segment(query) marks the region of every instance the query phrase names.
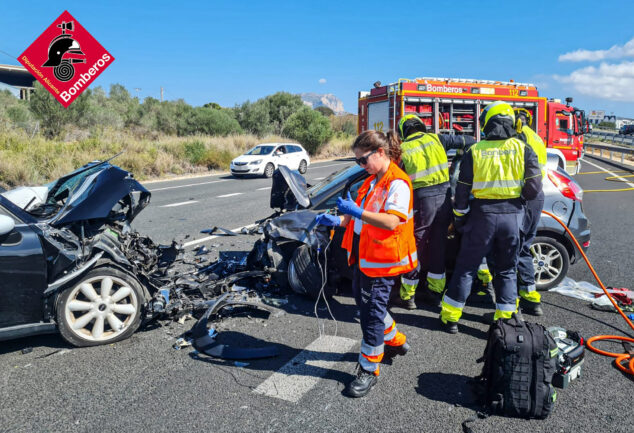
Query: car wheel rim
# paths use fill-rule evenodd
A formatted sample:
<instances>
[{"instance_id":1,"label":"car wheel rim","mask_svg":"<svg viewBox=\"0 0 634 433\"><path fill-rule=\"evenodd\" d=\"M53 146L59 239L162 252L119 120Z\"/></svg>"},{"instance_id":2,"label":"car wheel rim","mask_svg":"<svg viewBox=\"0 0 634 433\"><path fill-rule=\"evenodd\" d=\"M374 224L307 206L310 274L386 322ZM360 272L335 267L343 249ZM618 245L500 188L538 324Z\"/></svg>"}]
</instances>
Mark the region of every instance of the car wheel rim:
<instances>
[{"instance_id":1,"label":"car wheel rim","mask_svg":"<svg viewBox=\"0 0 634 433\"><path fill-rule=\"evenodd\" d=\"M300 164L300 166L299 171L304 172L306 171L306 162L302 161Z\"/></svg>"},{"instance_id":2,"label":"car wheel rim","mask_svg":"<svg viewBox=\"0 0 634 433\"><path fill-rule=\"evenodd\" d=\"M531 246L531 252L533 256L533 262L535 270L535 276L536 284L541 284L545 285L553 282L560 276L563 266L563 258L558 249L551 245L546 243L536 243Z\"/></svg>"},{"instance_id":3,"label":"car wheel rim","mask_svg":"<svg viewBox=\"0 0 634 433\"><path fill-rule=\"evenodd\" d=\"M124 280L111 276L98 276L85 281L75 287L71 292L65 307L65 319L71 332L83 339L91 341L105 341L115 338L124 332L134 321L138 313L138 299L134 290Z\"/></svg>"},{"instance_id":4,"label":"car wheel rim","mask_svg":"<svg viewBox=\"0 0 634 433\"><path fill-rule=\"evenodd\" d=\"M271 177L273 172L273 167L269 165L269 166L266 167L266 175L267 177Z\"/></svg>"}]
</instances>

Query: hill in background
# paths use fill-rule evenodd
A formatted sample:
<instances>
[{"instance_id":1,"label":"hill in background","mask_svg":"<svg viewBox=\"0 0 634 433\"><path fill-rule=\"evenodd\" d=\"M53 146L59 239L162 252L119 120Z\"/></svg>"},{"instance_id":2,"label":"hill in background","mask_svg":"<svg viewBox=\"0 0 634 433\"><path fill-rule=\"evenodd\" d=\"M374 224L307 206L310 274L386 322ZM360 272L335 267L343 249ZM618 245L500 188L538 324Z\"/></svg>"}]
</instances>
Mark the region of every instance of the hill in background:
<instances>
[{"instance_id":1,"label":"hill in background","mask_svg":"<svg viewBox=\"0 0 634 433\"><path fill-rule=\"evenodd\" d=\"M337 115L344 114L345 112L343 104L335 95L331 94L302 93L301 93L300 96L303 102L308 106L314 109L320 106L324 106L330 108Z\"/></svg>"}]
</instances>

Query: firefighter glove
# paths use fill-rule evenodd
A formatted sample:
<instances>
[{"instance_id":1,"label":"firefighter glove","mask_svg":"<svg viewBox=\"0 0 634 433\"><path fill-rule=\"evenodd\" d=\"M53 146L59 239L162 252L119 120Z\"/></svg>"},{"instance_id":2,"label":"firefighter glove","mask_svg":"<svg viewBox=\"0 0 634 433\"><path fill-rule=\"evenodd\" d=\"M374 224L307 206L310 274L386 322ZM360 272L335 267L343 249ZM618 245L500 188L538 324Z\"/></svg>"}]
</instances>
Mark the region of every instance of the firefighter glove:
<instances>
[{"instance_id":1,"label":"firefighter glove","mask_svg":"<svg viewBox=\"0 0 634 433\"><path fill-rule=\"evenodd\" d=\"M363 212L363 209L356 204L352 199L349 191L348 191L346 200L342 197L338 198L337 202L337 206L339 210L342 214L349 215L360 219Z\"/></svg>"}]
</instances>

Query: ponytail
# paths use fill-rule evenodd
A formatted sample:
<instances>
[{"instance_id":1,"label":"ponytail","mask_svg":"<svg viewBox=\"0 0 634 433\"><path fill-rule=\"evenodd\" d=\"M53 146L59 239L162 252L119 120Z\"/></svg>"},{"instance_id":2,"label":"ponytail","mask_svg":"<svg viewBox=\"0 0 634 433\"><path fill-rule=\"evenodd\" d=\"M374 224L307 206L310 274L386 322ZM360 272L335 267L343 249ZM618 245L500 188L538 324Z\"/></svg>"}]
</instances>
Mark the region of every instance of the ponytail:
<instances>
[{"instance_id":1,"label":"ponytail","mask_svg":"<svg viewBox=\"0 0 634 433\"><path fill-rule=\"evenodd\" d=\"M389 156L392 161L398 164L400 162L400 158L402 153L401 146L401 141L398 135L394 130L390 130L387 134L387 139L389 151Z\"/></svg>"}]
</instances>

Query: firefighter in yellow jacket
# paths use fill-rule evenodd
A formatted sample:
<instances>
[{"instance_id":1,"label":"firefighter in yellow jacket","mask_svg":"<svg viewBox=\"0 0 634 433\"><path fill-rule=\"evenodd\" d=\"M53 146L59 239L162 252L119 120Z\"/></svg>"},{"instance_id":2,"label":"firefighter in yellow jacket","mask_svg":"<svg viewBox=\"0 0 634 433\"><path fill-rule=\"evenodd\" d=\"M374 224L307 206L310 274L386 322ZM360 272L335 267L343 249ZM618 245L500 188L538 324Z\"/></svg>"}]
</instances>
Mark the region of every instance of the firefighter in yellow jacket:
<instances>
[{"instance_id":1,"label":"firefighter in yellow jacket","mask_svg":"<svg viewBox=\"0 0 634 433\"><path fill-rule=\"evenodd\" d=\"M457 324L472 286L473 279L484 257L490 254L494 262L493 282L496 298L496 308L494 319L510 317L517 309L517 264L525 201L535 199L542 187L542 178L535 152L516 136L514 111L510 105L501 101L497 101L486 106L480 116L480 123L486 139L472 146L466 153L461 164L454 202L454 227L463 234L454 272L441 304L440 320L445 330L450 333L458 333Z\"/></svg>"},{"instance_id":2,"label":"firefighter in yellow jacket","mask_svg":"<svg viewBox=\"0 0 634 433\"><path fill-rule=\"evenodd\" d=\"M520 298L520 306L523 313L538 316L543 315L540 293L536 291L533 256L530 250L532 242L536 235L537 227L544 204L544 194L541 189L534 199L526 201L524 218L518 262L518 290ZM531 129L532 123L532 117L529 110L523 109L515 109L518 137L530 146L537 156L543 180L546 174L547 153L545 145L537 133Z\"/></svg>"},{"instance_id":3,"label":"firefighter in yellow jacket","mask_svg":"<svg viewBox=\"0 0 634 433\"><path fill-rule=\"evenodd\" d=\"M356 377L345 389L345 394L352 397L363 397L377 383L381 362L384 356L405 355L409 349L405 335L399 332L393 319L387 311L387 305L392 288L399 283L400 275L417 267L417 254L413 231L413 202L411 182L408 177L394 162L400 155L400 147L395 134L391 131L386 135L381 132L371 130L358 135L352 147L356 160L370 175L361 186L355 201L350 198L338 200L338 208L342 215L319 214L317 223L330 226L346 225L342 246L348 253L348 264L353 267L353 290L356 302L360 310L360 319L363 337Z\"/></svg>"}]
</instances>

